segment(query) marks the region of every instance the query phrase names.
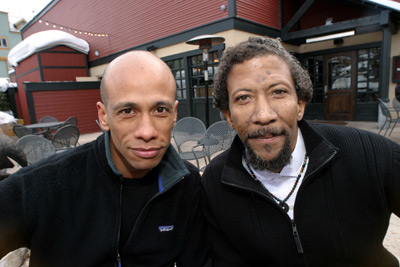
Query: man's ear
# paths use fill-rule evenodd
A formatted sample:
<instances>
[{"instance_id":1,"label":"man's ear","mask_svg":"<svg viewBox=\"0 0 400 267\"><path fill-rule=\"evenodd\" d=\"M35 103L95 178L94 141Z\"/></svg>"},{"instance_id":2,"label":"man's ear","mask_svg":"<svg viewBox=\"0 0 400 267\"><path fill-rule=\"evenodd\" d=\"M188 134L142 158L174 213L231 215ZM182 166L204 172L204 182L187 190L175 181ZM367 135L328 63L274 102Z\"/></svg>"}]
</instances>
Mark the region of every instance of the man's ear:
<instances>
[{"instance_id":1,"label":"man's ear","mask_svg":"<svg viewBox=\"0 0 400 267\"><path fill-rule=\"evenodd\" d=\"M100 127L105 131L109 131L109 126L107 120L107 113L105 105L102 102L98 101L96 105L97 106L98 114L98 118Z\"/></svg>"},{"instance_id":2,"label":"man's ear","mask_svg":"<svg viewBox=\"0 0 400 267\"><path fill-rule=\"evenodd\" d=\"M174 107L174 112L173 117L174 115L174 121L173 125L175 126L175 125L177 121L177 113L178 105L179 101L177 100L175 100Z\"/></svg>"},{"instance_id":3,"label":"man's ear","mask_svg":"<svg viewBox=\"0 0 400 267\"><path fill-rule=\"evenodd\" d=\"M230 111L225 109L222 109L222 113L223 113L227 121L230 125L232 129L236 130L233 122L232 121Z\"/></svg>"},{"instance_id":4,"label":"man's ear","mask_svg":"<svg viewBox=\"0 0 400 267\"><path fill-rule=\"evenodd\" d=\"M298 104L298 108L297 121L303 120L302 119L304 115L306 104L306 100L302 99L300 100L299 100Z\"/></svg>"}]
</instances>

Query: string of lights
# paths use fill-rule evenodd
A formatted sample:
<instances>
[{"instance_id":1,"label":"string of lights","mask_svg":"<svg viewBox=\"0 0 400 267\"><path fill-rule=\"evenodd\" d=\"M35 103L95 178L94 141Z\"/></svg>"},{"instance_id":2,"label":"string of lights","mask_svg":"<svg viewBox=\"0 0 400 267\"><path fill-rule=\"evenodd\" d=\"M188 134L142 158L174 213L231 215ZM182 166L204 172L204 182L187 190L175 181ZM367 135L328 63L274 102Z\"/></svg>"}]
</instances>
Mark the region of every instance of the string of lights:
<instances>
[{"instance_id":1,"label":"string of lights","mask_svg":"<svg viewBox=\"0 0 400 267\"><path fill-rule=\"evenodd\" d=\"M39 23L44 23L45 26L53 27L54 29L58 29L75 33L76 34L78 34L99 37L108 37L108 34L104 33L95 33L87 31L75 29L73 28L60 25L46 20L39 20Z\"/></svg>"}]
</instances>

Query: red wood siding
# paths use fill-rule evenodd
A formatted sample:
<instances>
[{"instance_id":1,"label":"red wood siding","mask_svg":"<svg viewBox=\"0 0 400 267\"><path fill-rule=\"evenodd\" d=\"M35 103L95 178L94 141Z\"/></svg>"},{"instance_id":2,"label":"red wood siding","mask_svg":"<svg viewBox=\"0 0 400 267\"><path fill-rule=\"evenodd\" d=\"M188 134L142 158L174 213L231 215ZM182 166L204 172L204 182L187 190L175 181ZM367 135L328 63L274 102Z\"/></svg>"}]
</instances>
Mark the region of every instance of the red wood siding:
<instances>
[{"instance_id":1,"label":"red wood siding","mask_svg":"<svg viewBox=\"0 0 400 267\"><path fill-rule=\"evenodd\" d=\"M252 1L246 0L237 0L237 13L238 17L240 17L265 25L274 28L280 29L280 0L250 0Z\"/></svg>"},{"instance_id":2,"label":"red wood siding","mask_svg":"<svg viewBox=\"0 0 400 267\"><path fill-rule=\"evenodd\" d=\"M78 121L78 127L81 134L101 131L95 121L97 120L97 111L96 104L100 99L100 90L89 89L87 90L74 90L52 91L47 91L33 92L33 96L36 118L37 122L42 117L46 115L51 115L62 121L71 116L77 117Z\"/></svg>"},{"instance_id":3,"label":"red wood siding","mask_svg":"<svg viewBox=\"0 0 400 267\"><path fill-rule=\"evenodd\" d=\"M19 96L20 93L19 92L15 92L14 96L16 105L16 109L18 114L18 118L22 118L23 110L22 112L21 102Z\"/></svg>"},{"instance_id":4,"label":"red wood siding","mask_svg":"<svg viewBox=\"0 0 400 267\"><path fill-rule=\"evenodd\" d=\"M64 26L94 33L108 33L109 37L97 37L80 34L76 34L72 31L66 30L68 32L89 42L91 45L89 56L89 61L96 59L93 52L97 49L100 53L100 56L104 56L114 53L164 37L190 29L228 16L228 10L222 11L220 5L228 5L228 0L204 0L200 1L194 0L171 0L167 1L163 0L146 1L142 0L118 1L101 0L95 1L67 0L61 0L41 18L43 22L46 20ZM40 31L53 29L52 25L48 26L43 23L37 22L23 33L23 38Z\"/></svg>"},{"instance_id":5,"label":"red wood siding","mask_svg":"<svg viewBox=\"0 0 400 267\"><path fill-rule=\"evenodd\" d=\"M85 77L87 76L86 69L78 69L58 68L54 68L48 69L44 68L42 71L43 73L44 81L76 81L76 77Z\"/></svg>"},{"instance_id":6,"label":"red wood siding","mask_svg":"<svg viewBox=\"0 0 400 267\"><path fill-rule=\"evenodd\" d=\"M30 71L35 68L38 68L38 65L37 54L35 53L22 61L18 63L18 66L14 68L16 77L17 77L25 73ZM39 80L34 80L36 81L40 81L40 74L38 71L39 77L38 75ZM17 79L18 81L18 78Z\"/></svg>"},{"instance_id":7,"label":"red wood siding","mask_svg":"<svg viewBox=\"0 0 400 267\"><path fill-rule=\"evenodd\" d=\"M84 67L86 66L85 61L85 55L83 54L76 54L68 53L70 54L52 53L40 53L40 55L42 66L79 66Z\"/></svg>"}]
</instances>

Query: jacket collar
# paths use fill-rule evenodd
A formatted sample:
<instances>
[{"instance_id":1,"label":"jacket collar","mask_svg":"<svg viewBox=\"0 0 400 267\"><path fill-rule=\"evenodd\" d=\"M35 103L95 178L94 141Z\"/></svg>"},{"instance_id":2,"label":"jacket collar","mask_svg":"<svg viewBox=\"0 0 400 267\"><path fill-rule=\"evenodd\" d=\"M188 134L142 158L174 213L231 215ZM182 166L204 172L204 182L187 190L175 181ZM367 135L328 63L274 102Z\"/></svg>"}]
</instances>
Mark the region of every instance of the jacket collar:
<instances>
[{"instance_id":1,"label":"jacket collar","mask_svg":"<svg viewBox=\"0 0 400 267\"><path fill-rule=\"evenodd\" d=\"M159 186L160 192L166 190L179 181L185 176L189 174L188 170L176 151L171 144L170 144L158 167L160 171L159 176ZM122 179L122 175L117 169L112 159L109 146L109 132L106 132L98 138L98 142L102 143L103 149L100 149L100 154L103 153L104 154L103 161L107 161L107 165L114 175Z\"/></svg>"},{"instance_id":2,"label":"jacket collar","mask_svg":"<svg viewBox=\"0 0 400 267\"><path fill-rule=\"evenodd\" d=\"M319 169L336 156L338 149L321 135L317 133L316 126L311 124L304 120L299 122L299 126L303 136L306 148L306 152L309 157L309 163L305 178ZM241 161L244 148L243 144L237 135L236 136L228 152L227 160L224 166L221 179L223 183L233 185L237 187L249 189L265 195L265 191L263 187L259 186L258 182L251 178L251 177L242 165Z\"/></svg>"}]
</instances>

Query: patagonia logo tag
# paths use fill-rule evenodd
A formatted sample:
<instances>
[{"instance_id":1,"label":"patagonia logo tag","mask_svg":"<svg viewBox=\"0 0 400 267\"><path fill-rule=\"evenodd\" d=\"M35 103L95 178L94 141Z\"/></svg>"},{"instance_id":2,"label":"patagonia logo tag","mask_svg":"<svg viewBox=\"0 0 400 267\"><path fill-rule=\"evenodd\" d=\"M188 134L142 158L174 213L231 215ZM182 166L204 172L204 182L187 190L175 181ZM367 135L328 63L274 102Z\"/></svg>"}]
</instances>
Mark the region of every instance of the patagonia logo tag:
<instances>
[{"instance_id":1,"label":"patagonia logo tag","mask_svg":"<svg viewBox=\"0 0 400 267\"><path fill-rule=\"evenodd\" d=\"M174 225L171 225L167 226L159 226L158 228L160 232L168 232L173 230L174 229Z\"/></svg>"}]
</instances>

